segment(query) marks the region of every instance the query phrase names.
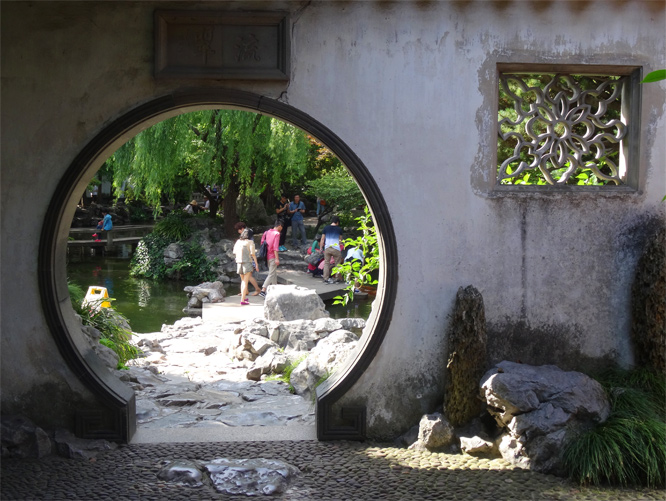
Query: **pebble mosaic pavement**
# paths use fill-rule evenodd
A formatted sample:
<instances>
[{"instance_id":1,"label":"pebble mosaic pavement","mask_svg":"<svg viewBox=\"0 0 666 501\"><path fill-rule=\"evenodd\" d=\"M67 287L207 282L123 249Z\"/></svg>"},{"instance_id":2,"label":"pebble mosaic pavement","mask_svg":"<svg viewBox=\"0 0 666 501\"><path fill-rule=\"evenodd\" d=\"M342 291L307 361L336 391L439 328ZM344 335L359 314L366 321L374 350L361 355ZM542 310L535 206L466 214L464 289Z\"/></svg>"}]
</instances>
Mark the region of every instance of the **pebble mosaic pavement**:
<instances>
[{"instance_id":1,"label":"pebble mosaic pavement","mask_svg":"<svg viewBox=\"0 0 666 501\"><path fill-rule=\"evenodd\" d=\"M246 442L125 445L89 461L66 459L56 456L49 456L40 460L3 459L0 483L1 500L33 500L42 499L65 500L195 500L241 499L245 497L220 494L207 485L196 488L158 480L157 473L164 464L175 459L208 460L216 458L270 458L285 461L299 468L301 472L284 493L262 498L285 500L573 500L665 500L666 492L661 490L637 490L582 488L563 479L512 467L501 459L486 460L469 456L406 450L380 444L349 442L280 441L274 442Z\"/></svg>"}]
</instances>

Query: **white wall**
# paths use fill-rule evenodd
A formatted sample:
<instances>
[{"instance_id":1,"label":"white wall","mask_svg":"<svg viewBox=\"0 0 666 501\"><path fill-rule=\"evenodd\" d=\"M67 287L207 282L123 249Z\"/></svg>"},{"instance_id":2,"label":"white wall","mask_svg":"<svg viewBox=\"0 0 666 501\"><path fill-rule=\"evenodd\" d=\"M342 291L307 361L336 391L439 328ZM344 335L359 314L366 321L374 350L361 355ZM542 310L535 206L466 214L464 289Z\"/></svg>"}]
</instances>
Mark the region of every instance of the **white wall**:
<instances>
[{"instance_id":1,"label":"white wall","mask_svg":"<svg viewBox=\"0 0 666 501\"><path fill-rule=\"evenodd\" d=\"M640 159L641 181L638 192L617 196L571 193L548 196L492 196L488 188L494 176L495 64L501 62L637 65L648 71L665 67L663 2L653 2L523 2L399 2L366 2L313 2L300 11L301 3L273 4L295 11L292 44L292 78L288 84L207 82L200 86L241 88L283 100L326 125L353 149L374 176L388 205L395 229L399 256L399 284L392 324L376 359L344 401L367 404L370 434L385 438L405 430L442 401L447 319L458 287L473 284L484 294L492 360L508 358L529 363L553 363L581 369L603 358L628 366L632 361L629 333L629 295L635 262L655 219L664 221L662 198L666 193L664 83L645 86L643 92ZM159 4L146 2L31 3L2 2L2 412L41 412L43 405L33 401L40 388L55 387L55 394L89 398L58 355L41 312L36 270L39 231L55 186L78 152L110 121L152 98L199 84L175 80L156 82L152 76L152 11ZM179 3L180 8L230 8L227 2Z\"/></svg>"}]
</instances>

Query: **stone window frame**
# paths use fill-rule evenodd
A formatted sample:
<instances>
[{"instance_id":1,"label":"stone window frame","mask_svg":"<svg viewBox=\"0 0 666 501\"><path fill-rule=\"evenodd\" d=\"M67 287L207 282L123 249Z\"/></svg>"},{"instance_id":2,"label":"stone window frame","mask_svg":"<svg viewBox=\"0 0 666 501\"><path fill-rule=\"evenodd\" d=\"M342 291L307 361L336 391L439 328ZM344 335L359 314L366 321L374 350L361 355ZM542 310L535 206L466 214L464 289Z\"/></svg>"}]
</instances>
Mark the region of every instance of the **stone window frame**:
<instances>
[{"instance_id":1,"label":"stone window frame","mask_svg":"<svg viewBox=\"0 0 666 501\"><path fill-rule=\"evenodd\" d=\"M641 104L641 92L642 66L636 65L567 64L557 64L502 62L496 62L496 68L492 106L493 114L492 143L492 167L490 196L512 196L517 195L548 196L558 194L567 194L628 195L637 193L641 187L642 179L640 168ZM624 184L616 185L612 183L599 186L555 185L502 185L498 179L498 153L497 142L499 126L498 116L500 79L502 74L512 74L536 74L593 75L623 76L629 79L622 96L623 115L627 117L628 131L621 145L621 154L625 157L626 173Z\"/></svg>"}]
</instances>

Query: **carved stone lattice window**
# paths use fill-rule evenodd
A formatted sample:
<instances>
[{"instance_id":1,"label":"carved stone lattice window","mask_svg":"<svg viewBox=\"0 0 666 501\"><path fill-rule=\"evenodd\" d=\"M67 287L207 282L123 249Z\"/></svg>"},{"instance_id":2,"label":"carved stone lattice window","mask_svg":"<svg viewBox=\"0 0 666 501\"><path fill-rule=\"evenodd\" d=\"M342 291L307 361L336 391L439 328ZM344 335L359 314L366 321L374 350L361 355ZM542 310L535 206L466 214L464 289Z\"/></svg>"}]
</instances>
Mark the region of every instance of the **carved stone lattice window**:
<instances>
[{"instance_id":1,"label":"carved stone lattice window","mask_svg":"<svg viewBox=\"0 0 666 501\"><path fill-rule=\"evenodd\" d=\"M627 149L625 145L629 133L627 94L631 76L603 76L545 73L499 73L497 184L502 185L540 186L563 185L587 186L622 185L627 182Z\"/></svg>"}]
</instances>

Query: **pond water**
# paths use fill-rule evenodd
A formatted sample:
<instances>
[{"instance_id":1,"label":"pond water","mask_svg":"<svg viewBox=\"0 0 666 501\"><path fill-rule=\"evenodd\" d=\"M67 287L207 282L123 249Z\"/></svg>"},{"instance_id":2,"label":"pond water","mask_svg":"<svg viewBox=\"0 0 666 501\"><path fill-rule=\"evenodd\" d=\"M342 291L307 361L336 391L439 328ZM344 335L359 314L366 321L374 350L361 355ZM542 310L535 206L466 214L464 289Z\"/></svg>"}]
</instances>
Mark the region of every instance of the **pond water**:
<instances>
[{"instance_id":1,"label":"pond water","mask_svg":"<svg viewBox=\"0 0 666 501\"><path fill-rule=\"evenodd\" d=\"M187 304L187 297L183 287L198 284L181 281L156 281L131 277L129 273L130 259L119 257L85 256L82 260L68 263L67 268L68 279L86 291L91 286L105 287L110 297L115 299L112 303L113 308L127 317L134 332L143 333L159 331L163 324L172 324L184 316L182 310ZM360 317L367 319L370 313L372 301L358 301L346 307L326 303L327 309L333 318ZM239 294L239 284L230 284L226 290L227 296Z\"/></svg>"}]
</instances>

